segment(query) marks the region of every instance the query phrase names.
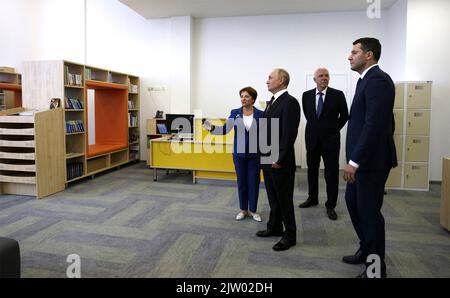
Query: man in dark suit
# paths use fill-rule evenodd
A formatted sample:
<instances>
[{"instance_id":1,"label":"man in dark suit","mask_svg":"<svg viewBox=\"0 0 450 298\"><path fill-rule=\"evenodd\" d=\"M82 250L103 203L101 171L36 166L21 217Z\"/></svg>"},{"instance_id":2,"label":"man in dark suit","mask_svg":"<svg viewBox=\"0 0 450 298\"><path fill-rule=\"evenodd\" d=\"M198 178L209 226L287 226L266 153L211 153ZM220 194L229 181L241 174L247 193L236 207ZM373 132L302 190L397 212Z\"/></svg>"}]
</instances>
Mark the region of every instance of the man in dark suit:
<instances>
[{"instance_id":1,"label":"man in dark suit","mask_svg":"<svg viewBox=\"0 0 450 298\"><path fill-rule=\"evenodd\" d=\"M336 208L338 194L339 174L340 130L346 123L348 119L348 109L344 93L342 91L328 87L330 78L328 70L324 68L318 68L314 74L314 78L317 88L304 92L302 99L303 111L307 121L305 135L305 141L307 153L308 179L308 199L303 203L299 205L300 209L318 205L318 196L319 192L318 181L320 162L322 156L325 168L324 174L326 183L327 197L326 207L328 217L332 220L337 220L337 215L334 209Z\"/></svg>"},{"instance_id":2,"label":"man in dark suit","mask_svg":"<svg viewBox=\"0 0 450 298\"><path fill-rule=\"evenodd\" d=\"M351 109L347 132L346 148L347 162L344 171L344 180L348 182L345 196L352 223L360 241L360 246L357 252L353 255L343 257L343 262L351 264L359 264L366 263L366 269L357 277L367 277L367 268L372 268L371 264L367 263L367 256L376 255L380 258L380 277L386 277L385 252L385 222L381 211L383 200L385 184L391 168L397 166L396 150L393 138L393 109L395 94L394 84L390 76L381 70L377 64L381 54L381 44L376 38L362 38L355 41L349 58L351 69L359 73L361 77L358 81Z\"/></svg>"},{"instance_id":3,"label":"man in dark suit","mask_svg":"<svg viewBox=\"0 0 450 298\"><path fill-rule=\"evenodd\" d=\"M281 240L273 246L273 250L278 251L286 250L296 244L296 226L293 201L294 185L296 165L295 159L294 144L297 136L301 113L300 106L296 98L288 94L287 89L290 79L288 72L283 69L274 69L269 76L267 82L268 89L273 95L264 112L263 123L266 119L266 127L260 127L260 138L266 139L271 146L271 152L261 152L261 160L266 189L270 207L270 214L267 229L256 233L259 237L282 236Z\"/></svg>"}]
</instances>

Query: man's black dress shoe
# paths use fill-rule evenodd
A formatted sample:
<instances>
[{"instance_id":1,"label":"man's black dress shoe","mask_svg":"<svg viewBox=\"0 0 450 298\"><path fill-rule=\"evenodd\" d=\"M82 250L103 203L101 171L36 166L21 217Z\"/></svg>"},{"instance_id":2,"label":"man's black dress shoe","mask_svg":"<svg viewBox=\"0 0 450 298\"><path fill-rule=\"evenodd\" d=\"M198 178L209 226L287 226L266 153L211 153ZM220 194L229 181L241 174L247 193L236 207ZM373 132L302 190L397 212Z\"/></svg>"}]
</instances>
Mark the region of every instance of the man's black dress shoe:
<instances>
[{"instance_id":1,"label":"man's black dress shoe","mask_svg":"<svg viewBox=\"0 0 450 298\"><path fill-rule=\"evenodd\" d=\"M284 238L283 238L273 246L272 249L276 251L281 251L288 250L291 246L295 246L296 244L296 242L294 241L290 241Z\"/></svg>"},{"instance_id":2,"label":"man's black dress shoe","mask_svg":"<svg viewBox=\"0 0 450 298\"><path fill-rule=\"evenodd\" d=\"M362 251L359 249L354 255L344 256L342 260L344 263L351 264L362 264L366 262L366 258L368 258L364 255L363 255Z\"/></svg>"},{"instance_id":3,"label":"man's black dress shoe","mask_svg":"<svg viewBox=\"0 0 450 298\"><path fill-rule=\"evenodd\" d=\"M256 234L256 236L261 237L268 237L275 236L280 237L284 234L281 232L280 232L269 230L261 230L263 231L258 231Z\"/></svg>"},{"instance_id":4,"label":"man's black dress shoe","mask_svg":"<svg viewBox=\"0 0 450 298\"><path fill-rule=\"evenodd\" d=\"M307 208L309 207L318 205L318 200L313 200L315 199L308 198L307 200L299 205L299 208Z\"/></svg>"},{"instance_id":5,"label":"man's black dress shoe","mask_svg":"<svg viewBox=\"0 0 450 298\"><path fill-rule=\"evenodd\" d=\"M337 215L334 209L328 208L327 209L327 214L329 219L333 220L337 220Z\"/></svg>"}]
</instances>

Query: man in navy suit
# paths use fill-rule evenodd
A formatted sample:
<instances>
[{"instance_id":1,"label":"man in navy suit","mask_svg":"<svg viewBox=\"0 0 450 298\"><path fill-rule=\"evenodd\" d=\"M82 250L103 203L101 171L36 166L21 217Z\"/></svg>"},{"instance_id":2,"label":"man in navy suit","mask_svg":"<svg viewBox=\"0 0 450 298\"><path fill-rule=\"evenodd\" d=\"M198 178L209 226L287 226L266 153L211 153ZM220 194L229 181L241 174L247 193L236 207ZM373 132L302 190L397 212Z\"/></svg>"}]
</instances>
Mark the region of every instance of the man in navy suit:
<instances>
[{"instance_id":1,"label":"man in navy suit","mask_svg":"<svg viewBox=\"0 0 450 298\"><path fill-rule=\"evenodd\" d=\"M270 214L267 229L256 233L257 237L283 236L273 247L273 250L278 251L287 250L292 246L296 245L296 227L293 200L295 173L296 168L294 144L298 133L298 127L300 122L301 110L297 99L290 95L287 91L290 79L289 73L283 69L274 69L271 73L266 83L269 91L273 94L272 98L266 107L263 120L268 120L265 128L260 123L260 134L266 134L267 140L271 147L275 147L274 144L279 144L278 148L273 149L270 153L261 151L261 161L266 189L270 207Z\"/></svg>"},{"instance_id":2,"label":"man in navy suit","mask_svg":"<svg viewBox=\"0 0 450 298\"><path fill-rule=\"evenodd\" d=\"M393 109L395 94L394 84L390 76L381 70L377 64L381 55L381 44L376 38L362 38L355 41L349 58L351 69L360 74L351 108L347 132L346 148L347 164L344 169L344 179L347 183L345 199L352 223L360 241L360 246L357 252L353 255L343 257L343 262L351 264L361 264L366 263L366 268L372 268L371 264L367 263L367 257L371 255L377 255L380 260L381 277L386 277L385 252L385 222L381 211L383 200L385 184L391 169L397 165L396 151L393 138ZM367 270L365 270L357 277L367 277Z\"/></svg>"},{"instance_id":3,"label":"man in navy suit","mask_svg":"<svg viewBox=\"0 0 450 298\"><path fill-rule=\"evenodd\" d=\"M307 153L308 179L308 187L309 191L307 200L298 206L301 208L306 208L317 205L319 192L318 181L321 156L323 158L325 169L324 175L326 180L327 202L325 203L328 217L332 220L337 220L337 215L335 209L337 202L338 195L339 173L340 131L346 123L348 119L348 109L344 93L340 90L334 89L328 86L330 77L327 68L320 68L315 71L314 78L317 88L304 92L302 97L303 111L307 121L305 135L305 141Z\"/></svg>"}]
</instances>

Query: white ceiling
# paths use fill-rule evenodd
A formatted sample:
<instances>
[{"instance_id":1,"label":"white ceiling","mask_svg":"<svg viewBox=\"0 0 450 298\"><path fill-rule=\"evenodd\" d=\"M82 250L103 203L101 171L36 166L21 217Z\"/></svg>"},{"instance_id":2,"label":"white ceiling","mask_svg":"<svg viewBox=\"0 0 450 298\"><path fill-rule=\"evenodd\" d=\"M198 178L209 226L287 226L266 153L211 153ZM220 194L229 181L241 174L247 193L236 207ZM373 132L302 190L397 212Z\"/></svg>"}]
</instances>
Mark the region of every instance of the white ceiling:
<instances>
[{"instance_id":1,"label":"white ceiling","mask_svg":"<svg viewBox=\"0 0 450 298\"><path fill-rule=\"evenodd\" d=\"M390 8L397 0L118 0L120 1L147 19L171 17L176 16L191 16L195 18L218 17L245 16L304 13L323 12L354 11L364 11L375 1L380 3L382 9Z\"/></svg>"}]
</instances>

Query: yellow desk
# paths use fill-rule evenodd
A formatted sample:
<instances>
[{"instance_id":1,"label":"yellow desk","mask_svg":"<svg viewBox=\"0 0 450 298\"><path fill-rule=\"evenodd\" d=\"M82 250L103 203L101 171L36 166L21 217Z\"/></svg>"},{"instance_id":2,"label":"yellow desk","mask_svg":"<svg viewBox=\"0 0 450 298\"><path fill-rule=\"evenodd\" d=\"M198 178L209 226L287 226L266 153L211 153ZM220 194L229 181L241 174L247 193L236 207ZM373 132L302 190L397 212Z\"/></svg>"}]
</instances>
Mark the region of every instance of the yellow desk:
<instances>
[{"instance_id":1,"label":"yellow desk","mask_svg":"<svg viewBox=\"0 0 450 298\"><path fill-rule=\"evenodd\" d=\"M157 169L166 169L189 170L193 171L193 183L195 183L197 178L208 179L231 180L236 180L236 174L232 156L234 133L233 128L227 135L212 135L207 131L202 128L202 123L201 119L195 119L194 124L194 133L192 141L184 141L182 142L170 140L170 136L166 135L160 138L152 139L148 136L148 153L147 162L150 167L154 169L154 180L157 181ZM223 125L227 119L209 119L212 124L217 125ZM263 181L263 176L261 172L261 181Z\"/></svg>"},{"instance_id":2,"label":"yellow desk","mask_svg":"<svg viewBox=\"0 0 450 298\"><path fill-rule=\"evenodd\" d=\"M236 177L232 154L233 147L233 143L206 143L198 141L184 141L182 142L169 140L169 137L162 137L162 138L150 140L150 167L156 169L170 169L193 170L193 180L194 184L197 178L231 180L236 180ZM155 181L157 178L157 170L155 170Z\"/></svg>"}]
</instances>

